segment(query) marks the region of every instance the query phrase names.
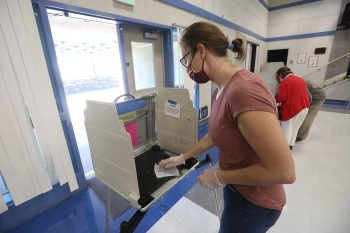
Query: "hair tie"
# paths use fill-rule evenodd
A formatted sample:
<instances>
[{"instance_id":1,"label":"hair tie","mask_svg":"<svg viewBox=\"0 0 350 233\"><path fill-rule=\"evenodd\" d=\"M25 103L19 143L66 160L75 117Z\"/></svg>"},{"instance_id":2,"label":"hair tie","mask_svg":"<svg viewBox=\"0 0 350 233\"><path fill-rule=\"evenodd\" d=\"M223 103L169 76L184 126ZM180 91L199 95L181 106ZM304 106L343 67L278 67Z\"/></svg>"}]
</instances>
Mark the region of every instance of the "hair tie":
<instances>
[{"instance_id":1,"label":"hair tie","mask_svg":"<svg viewBox=\"0 0 350 233\"><path fill-rule=\"evenodd\" d=\"M229 49L233 50L235 47L236 46L232 43L229 43L228 48Z\"/></svg>"}]
</instances>

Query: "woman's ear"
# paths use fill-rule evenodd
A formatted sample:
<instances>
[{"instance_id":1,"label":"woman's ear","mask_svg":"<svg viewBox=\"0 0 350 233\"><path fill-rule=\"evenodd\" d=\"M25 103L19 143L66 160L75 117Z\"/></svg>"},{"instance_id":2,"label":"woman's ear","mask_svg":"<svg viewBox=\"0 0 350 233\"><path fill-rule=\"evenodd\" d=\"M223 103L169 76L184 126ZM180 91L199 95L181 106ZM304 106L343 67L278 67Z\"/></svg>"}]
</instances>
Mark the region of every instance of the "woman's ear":
<instances>
[{"instance_id":1,"label":"woman's ear","mask_svg":"<svg viewBox=\"0 0 350 233\"><path fill-rule=\"evenodd\" d=\"M197 50L201 59L204 59L206 55L207 50L203 44L199 43L197 46Z\"/></svg>"}]
</instances>

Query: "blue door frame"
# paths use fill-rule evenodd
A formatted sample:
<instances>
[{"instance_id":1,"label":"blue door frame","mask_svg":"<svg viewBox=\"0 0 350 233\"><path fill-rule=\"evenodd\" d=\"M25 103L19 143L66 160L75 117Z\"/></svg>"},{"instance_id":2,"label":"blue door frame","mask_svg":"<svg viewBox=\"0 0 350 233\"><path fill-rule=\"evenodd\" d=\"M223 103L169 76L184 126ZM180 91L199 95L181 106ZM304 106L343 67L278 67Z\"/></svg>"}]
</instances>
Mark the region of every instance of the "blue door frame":
<instances>
[{"instance_id":1,"label":"blue door frame","mask_svg":"<svg viewBox=\"0 0 350 233\"><path fill-rule=\"evenodd\" d=\"M4 232L23 222L28 219L68 198L87 187L84 173L72 125L69 114L62 81L60 75L54 44L46 11L46 8L61 10L92 16L114 20L122 24L140 26L149 29L157 30L161 32L163 37L163 47L165 87L174 87L174 81L173 56L171 27L131 18L93 10L45 0L32 0L33 8L36 14L36 19L47 64L50 78L54 94L62 125L78 183L79 189L71 193L68 184L61 186L58 184L53 186L52 190L46 193L40 195L18 206L10 205L8 210L0 215L0 232ZM128 91L128 84L126 74L125 66L122 65L122 72L124 75L124 88ZM124 49L121 45L124 44L120 42L121 61L124 65ZM122 42L123 38L117 23L117 29L118 39Z\"/></svg>"}]
</instances>

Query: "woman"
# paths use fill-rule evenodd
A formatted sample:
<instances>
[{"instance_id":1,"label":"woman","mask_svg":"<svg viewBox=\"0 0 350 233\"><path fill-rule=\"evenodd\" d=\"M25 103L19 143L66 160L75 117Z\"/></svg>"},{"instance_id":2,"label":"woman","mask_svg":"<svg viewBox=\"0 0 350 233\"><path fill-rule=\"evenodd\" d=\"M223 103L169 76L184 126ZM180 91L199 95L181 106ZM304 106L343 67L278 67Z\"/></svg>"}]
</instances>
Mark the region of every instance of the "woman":
<instances>
[{"instance_id":1,"label":"woman","mask_svg":"<svg viewBox=\"0 0 350 233\"><path fill-rule=\"evenodd\" d=\"M278 94L276 100L280 105L280 117L281 125L290 148L292 150L295 143L298 131L308 113L308 110L310 106L310 97L308 91L307 85L305 80L293 74L289 67L282 67L276 71L276 77L278 84L279 82L278 90Z\"/></svg>"},{"instance_id":2,"label":"woman","mask_svg":"<svg viewBox=\"0 0 350 233\"><path fill-rule=\"evenodd\" d=\"M198 157L200 153L215 145L219 148L219 169L208 169L202 172L198 178L202 185L211 189L224 185L224 210L221 218L220 229L221 233L248 232L259 233L267 231L278 219L286 200L283 183L293 183L295 179L294 163L291 154L276 116L276 105L272 95L259 77L232 64L227 57L227 48L238 53L237 59L244 59L244 51L241 40L237 39L230 43L223 33L215 25L204 22L199 22L193 24L184 30L181 42L181 49L183 57L180 61L187 69L190 78L199 83L213 82L218 86L212 97L212 109L209 121L209 132L189 151L179 156L160 161L160 165L168 168L177 166L190 157Z\"/></svg>"}]
</instances>

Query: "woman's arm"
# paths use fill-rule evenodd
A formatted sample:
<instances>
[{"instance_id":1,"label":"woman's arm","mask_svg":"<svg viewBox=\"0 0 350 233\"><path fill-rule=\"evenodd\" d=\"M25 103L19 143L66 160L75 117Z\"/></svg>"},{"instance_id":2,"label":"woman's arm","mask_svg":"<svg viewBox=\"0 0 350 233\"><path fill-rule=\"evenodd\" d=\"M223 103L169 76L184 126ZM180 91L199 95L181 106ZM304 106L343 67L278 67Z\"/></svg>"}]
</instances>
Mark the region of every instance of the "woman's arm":
<instances>
[{"instance_id":1,"label":"woman's arm","mask_svg":"<svg viewBox=\"0 0 350 233\"><path fill-rule=\"evenodd\" d=\"M207 133L199 142L195 144L193 148L187 152L186 152L179 156L174 156L167 159L161 160L158 165L168 168L174 167L182 163L187 159L191 157L199 157L200 153L201 153L207 150L213 146L214 146L214 143L211 138L209 134Z\"/></svg>"},{"instance_id":2,"label":"woman's arm","mask_svg":"<svg viewBox=\"0 0 350 233\"><path fill-rule=\"evenodd\" d=\"M217 177L220 183L225 184L235 184L261 186L275 184L287 184L292 183L296 180L294 162L291 153L281 128L276 117L273 113L258 111L249 111L238 115L237 120L239 129L249 144L258 156L259 162L245 168L227 171L217 171Z\"/></svg>"},{"instance_id":3,"label":"woman's arm","mask_svg":"<svg viewBox=\"0 0 350 233\"><path fill-rule=\"evenodd\" d=\"M287 97L287 90L286 86L284 82L281 82L279 85L278 89L278 93L276 97L276 102L278 103L282 103L286 101Z\"/></svg>"},{"instance_id":4,"label":"woman's arm","mask_svg":"<svg viewBox=\"0 0 350 233\"><path fill-rule=\"evenodd\" d=\"M189 158L194 157L198 158L200 154L201 153L207 150L213 146L214 146L214 143L211 138L208 132L199 142L194 145L192 149L187 152L183 153L184 158L185 160Z\"/></svg>"}]
</instances>

